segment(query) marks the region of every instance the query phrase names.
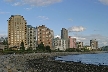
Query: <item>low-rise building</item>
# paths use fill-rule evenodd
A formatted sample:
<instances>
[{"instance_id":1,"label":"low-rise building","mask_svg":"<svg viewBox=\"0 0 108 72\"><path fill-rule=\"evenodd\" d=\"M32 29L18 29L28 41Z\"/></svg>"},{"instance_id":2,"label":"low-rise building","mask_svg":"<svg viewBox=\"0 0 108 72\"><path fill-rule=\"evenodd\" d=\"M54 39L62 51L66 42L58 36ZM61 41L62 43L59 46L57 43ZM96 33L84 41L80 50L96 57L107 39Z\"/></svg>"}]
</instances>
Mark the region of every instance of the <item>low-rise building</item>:
<instances>
[{"instance_id":1,"label":"low-rise building","mask_svg":"<svg viewBox=\"0 0 108 72\"><path fill-rule=\"evenodd\" d=\"M7 45L0 44L0 50L3 50L7 48Z\"/></svg>"},{"instance_id":2,"label":"low-rise building","mask_svg":"<svg viewBox=\"0 0 108 72\"><path fill-rule=\"evenodd\" d=\"M61 50L65 51L66 49L66 40L64 39L62 39L59 37L55 38L54 37L53 43L54 49L57 50Z\"/></svg>"},{"instance_id":3,"label":"low-rise building","mask_svg":"<svg viewBox=\"0 0 108 72\"><path fill-rule=\"evenodd\" d=\"M77 49L78 48L83 48L83 42L76 42Z\"/></svg>"},{"instance_id":4,"label":"low-rise building","mask_svg":"<svg viewBox=\"0 0 108 72\"><path fill-rule=\"evenodd\" d=\"M91 46L87 46L86 49L91 50L92 50Z\"/></svg>"},{"instance_id":5,"label":"low-rise building","mask_svg":"<svg viewBox=\"0 0 108 72\"><path fill-rule=\"evenodd\" d=\"M86 49L91 50L92 50L91 46L87 45L83 47Z\"/></svg>"}]
</instances>

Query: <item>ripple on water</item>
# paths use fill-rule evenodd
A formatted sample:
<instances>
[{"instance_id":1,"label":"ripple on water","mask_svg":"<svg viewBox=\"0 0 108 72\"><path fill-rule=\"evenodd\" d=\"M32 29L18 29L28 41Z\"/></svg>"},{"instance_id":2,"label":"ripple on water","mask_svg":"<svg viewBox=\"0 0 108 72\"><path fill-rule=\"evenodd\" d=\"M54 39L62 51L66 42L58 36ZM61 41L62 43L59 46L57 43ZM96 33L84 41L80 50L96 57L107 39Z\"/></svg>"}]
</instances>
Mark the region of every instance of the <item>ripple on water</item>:
<instances>
[{"instance_id":1,"label":"ripple on water","mask_svg":"<svg viewBox=\"0 0 108 72\"><path fill-rule=\"evenodd\" d=\"M108 65L108 53L101 53L97 54L85 54L75 55L71 55L63 56L55 57L55 60L57 60L70 61L78 62L81 61L83 63L89 64L102 65Z\"/></svg>"}]
</instances>

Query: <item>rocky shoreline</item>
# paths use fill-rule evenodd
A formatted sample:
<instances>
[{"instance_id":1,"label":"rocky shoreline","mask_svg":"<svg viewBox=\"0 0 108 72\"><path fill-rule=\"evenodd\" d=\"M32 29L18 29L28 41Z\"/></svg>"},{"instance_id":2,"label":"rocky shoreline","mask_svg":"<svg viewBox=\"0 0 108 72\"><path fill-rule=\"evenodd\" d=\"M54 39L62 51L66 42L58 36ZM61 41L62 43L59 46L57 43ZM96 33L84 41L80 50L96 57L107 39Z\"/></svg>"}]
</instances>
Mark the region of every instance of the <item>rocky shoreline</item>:
<instances>
[{"instance_id":1,"label":"rocky shoreline","mask_svg":"<svg viewBox=\"0 0 108 72\"><path fill-rule=\"evenodd\" d=\"M98 68L100 68L98 72L106 72L107 69L108 71L107 67L108 68L107 66L101 66L91 65L89 66L85 64L73 62L69 62L63 63L59 61L56 61L52 59L55 56L61 56L76 54L85 54L80 52L55 52L53 53L39 53L23 54L15 54L1 55L0 58L0 72L73 72L71 71L75 72L79 72L79 71L82 72L80 71L85 72L83 71L88 72L97 72L96 69L98 70ZM89 53L102 53L104 52L90 52ZM94 70L93 71L89 71L87 70L92 70L94 67ZM85 52L86 53L88 53L88 52ZM75 71L76 69L77 71Z\"/></svg>"},{"instance_id":2,"label":"rocky shoreline","mask_svg":"<svg viewBox=\"0 0 108 72\"><path fill-rule=\"evenodd\" d=\"M30 60L27 62L28 68L28 70L26 71L33 72L108 72L108 66L100 65L86 64L84 64L80 62L64 62L52 60L53 59L49 58L44 57L44 58Z\"/></svg>"}]
</instances>

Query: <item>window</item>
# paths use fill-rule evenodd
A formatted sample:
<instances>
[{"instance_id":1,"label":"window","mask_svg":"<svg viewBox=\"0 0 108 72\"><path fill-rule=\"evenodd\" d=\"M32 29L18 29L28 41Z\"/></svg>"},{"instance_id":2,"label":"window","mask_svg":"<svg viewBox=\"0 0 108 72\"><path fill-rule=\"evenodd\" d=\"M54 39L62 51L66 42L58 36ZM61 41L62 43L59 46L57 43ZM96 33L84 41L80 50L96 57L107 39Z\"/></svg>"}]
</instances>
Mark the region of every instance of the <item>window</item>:
<instances>
[{"instance_id":1,"label":"window","mask_svg":"<svg viewBox=\"0 0 108 72\"><path fill-rule=\"evenodd\" d=\"M13 39L13 37L10 38Z\"/></svg>"},{"instance_id":2,"label":"window","mask_svg":"<svg viewBox=\"0 0 108 72\"><path fill-rule=\"evenodd\" d=\"M17 35L17 39L19 39L19 35Z\"/></svg>"},{"instance_id":3,"label":"window","mask_svg":"<svg viewBox=\"0 0 108 72\"><path fill-rule=\"evenodd\" d=\"M50 45L50 42L49 43Z\"/></svg>"},{"instance_id":4,"label":"window","mask_svg":"<svg viewBox=\"0 0 108 72\"><path fill-rule=\"evenodd\" d=\"M24 36L22 36L22 39L24 39Z\"/></svg>"},{"instance_id":5,"label":"window","mask_svg":"<svg viewBox=\"0 0 108 72\"><path fill-rule=\"evenodd\" d=\"M42 33L45 34L45 32Z\"/></svg>"}]
</instances>

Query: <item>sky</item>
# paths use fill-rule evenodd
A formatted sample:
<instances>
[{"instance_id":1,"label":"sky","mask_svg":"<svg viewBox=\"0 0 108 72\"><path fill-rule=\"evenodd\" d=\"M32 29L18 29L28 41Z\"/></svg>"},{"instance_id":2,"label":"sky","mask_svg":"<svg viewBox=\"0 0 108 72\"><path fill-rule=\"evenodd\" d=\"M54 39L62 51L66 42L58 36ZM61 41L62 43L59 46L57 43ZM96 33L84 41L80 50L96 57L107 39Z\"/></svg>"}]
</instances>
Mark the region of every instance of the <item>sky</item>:
<instances>
[{"instance_id":1,"label":"sky","mask_svg":"<svg viewBox=\"0 0 108 72\"><path fill-rule=\"evenodd\" d=\"M8 25L7 21L11 15L21 15L27 20L27 24L35 27L40 25L44 25L49 28L53 30L54 31L54 35L61 35L61 29L64 28L68 29L69 31L69 35L73 37L77 38L77 41L83 41L84 43L84 45L89 45L91 39L95 39L98 41L99 47L108 45L108 31L107 33L108 27L108 0L0 0L0 36L7 36L8 32Z\"/></svg>"}]
</instances>

